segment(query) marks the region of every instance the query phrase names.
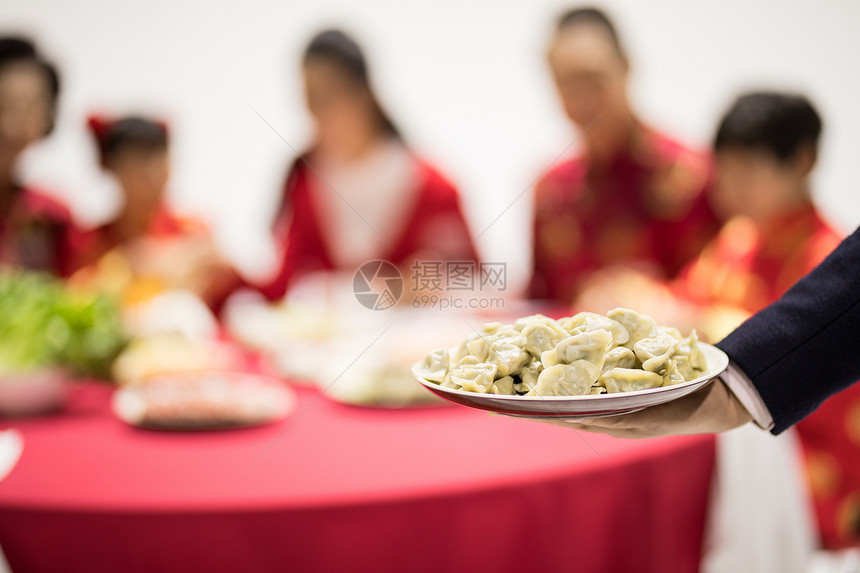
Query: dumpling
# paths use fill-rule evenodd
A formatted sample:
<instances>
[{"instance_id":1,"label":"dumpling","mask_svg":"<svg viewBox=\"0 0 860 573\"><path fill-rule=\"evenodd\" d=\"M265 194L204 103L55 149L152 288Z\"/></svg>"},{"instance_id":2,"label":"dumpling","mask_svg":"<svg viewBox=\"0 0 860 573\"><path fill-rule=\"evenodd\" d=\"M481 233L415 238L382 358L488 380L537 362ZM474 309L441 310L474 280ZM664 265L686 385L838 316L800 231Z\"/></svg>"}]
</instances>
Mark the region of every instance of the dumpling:
<instances>
[{"instance_id":1,"label":"dumpling","mask_svg":"<svg viewBox=\"0 0 860 573\"><path fill-rule=\"evenodd\" d=\"M684 377L685 380L691 380L700 376L704 369L698 369L693 366L690 356L686 355L678 355L672 359L676 369L680 375Z\"/></svg>"},{"instance_id":2,"label":"dumpling","mask_svg":"<svg viewBox=\"0 0 860 573\"><path fill-rule=\"evenodd\" d=\"M489 338L506 326L500 322L492 322L490 323L484 323L480 331L473 331L468 334L454 355L454 360L458 361L464 357L471 354L477 356L483 360L487 357L482 353L489 350L483 347L488 344ZM473 350L476 354L472 354Z\"/></svg>"},{"instance_id":3,"label":"dumpling","mask_svg":"<svg viewBox=\"0 0 860 573\"><path fill-rule=\"evenodd\" d=\"M510 376L506 376L495 381L491 386L490 392L494 394L504 394L509 395L514 394L514 379Z\"/></svg>"},{"instance_id":4,"label":"dumpling","mask_svg":"<svg viewBox=\"0 0 860 573\"><path fill-rule=\"evenodd\" d=\"M676 360L670 360L663 376L663 386L669 386L681 383L687 381L687 378L679 371Z\"/></svg>"},{"instance_id":5,"label":"dumpling","mask_svg":"<svg viewBox=\"0 0 860 573\"><path fill-rule=\"evenodd\" d=\"M468 355L460 359L455 362L454 366L463 365L473 365L480 364L482 361L478 358L474 356Z\"/></svg>"},{"instance_id":6,"label":"dumpling","mask_svg":"<svg viewBox=\"0 0 860 573\"><path fill-rule=\"evenodd\" d=\"M650 335L656 327L655 321L649 317L628 309L621 308L617 308L608 312L607 317L619 323L627 329L629 335L629 339L626 344L627 347L632 349L636 342Z\"/></svg>"},{"instance_id":7,"label":"dumpling","mask_svg":"<svg viewBox=\"0 0 860 573\"><path fill-rule=\"evenodd\" d=\"M481 361L485 361L489 353L489 343L484 337L478 338L469 341L465 344L468 354L477 358Z\"/></svg>"},{"instance_id":8,"label":"dumpling","mask_svg":"<svg viewBox=\"0 0 860 573\"><path fill-rule=\"evenodd\" d=\"M532 391L536 387L541 369L542 368L540 362L534 361L523 367L519 373L519 383L515 383L514 387L517 393L524 394Z\"/></svg>"},{"instance_id":9,"label":"dumpling","mask_svg":"<svg viewBox=\"0 0 860 573\"><path fill-rule=\"evenodd\" d=\"M444 382L449 370L449 353L448 348L443 347L435 350L430 353L421 361L414 365L413 370L417 376L432 381L439 383Z\"/></svg>"},{"instance_id":10,"label":"dumpling","mask_svg":"<svg viewBox=\"0 0 860 573\"><path fill-rule=\"evenodd\" d=\"M602 368L605 354L612 341L612 336L607 330L594 330L596 331L583 332L569 337L559 342L553 350L542 353L541 362L546 368L558 364L570 364L578 360L585 360L595 365L598 369Z\"/></svg>"},{"instance_id":11,"label":"dumpling","mask_svg":"<svg viewBox=\"0 0 860 573\"><path fill-rule=\"evenodd\" d=\"M496 322L484 324L481 330L470 333L454 355L454 362L459 363L467 357L473 357L479 362L483 362L495 365L500 377L516 373L530 358L524 347L526 343L525 337L511 326Z\"/></svg>"},{"instance_id":12,"label":"dumpling","mask_svg":"<svg viewBox=\"0 0 860 573\"><path fill-rule=\"evenodd\" d=\"M528 325L541 324L549 326L559 326L558 321L541 314L536 314L516 319L513 325L513 328L519 331L523 331Z\"/></svg>"},{"instance_id":13,"label":"dumpling","mask_svg":"<svg viewBox=\"0 0 860 573\"><path fill-rule=\"evenodd\" d=\"M572 334L583 332L599 330L606 330L612 335L614 347L627 343L630 337L629 333L625 327L619 322L599 314L588 312L581 312L574 316L565 320L560 321L560 324Z\"/></svg>"},{"instance_id":14,"label":"dumpling","mask_svg":"<svg viewBox=\"0 0 860 573\"><path fill-rule=\"evenodd\" d=\"M477 334L482 335L492 335L497 333L500 329L510 328L509 325L505 325L504 323L496 321L496 322L483 323L481 331Z\"/></svg>"},{"instance_id":15,"label":"dumpling","mask_svg":"<svg viewBox=\"0 0 860 573\"><path fill-rule=\"evenodd\" d=\"M663 377L655 373L643 370L622 368L615 368L604 373L599 377L598 384L606 388L607 393L627 392L658 387L663 385Z\"/></svg>"},{"instance_id":16,"label":"dumpling","mask_svg":"<svg viewBox=\"0 0 860 573\"><path fill-rule=\"evenodd\" d=\"M454 387L473 392L486 393L489 391L495 380L497 369L495 365L484 363L469 363L472 361L464 360L452 369L449 381L457 386Z\"/></svg>"},{"instance_id":17,"label":"dumpling","mask_svg":"<svg viewBox=\"0 0 860 573\"><path fill-rule=\"evenodd\" d=\"M707 363L704 355L698 345L698 339L694 329L689 337L681 339L672 358L677 362L677 370L688 380L694 379L707 369Z\"/></svg>"},{"instance_id":18,"label":"dumpling","mask_svg":"<svg viewBox=\"0 0 860 573\"><path fill-rule=\"evenodd\" d=\"M599 375L599 368L591 362L583 360L577 360L570 364L559 364L546 368L540 373L537 385L533 392L537 395L550 396L579 396L589 394L593 384Z\"/></svg>"},{"instance_id":19,"label":"dumpling","mask_svg":"<svg viewBox=\"0 0 860 573\"><path fill-rule=\"evenodd\" d=\"M616 347L611 349L606 353L602 369L604 372L616 368L636 368L636 357L633 351L625 347Z\"/></svg>"},{"instance_id":20,"label":"dumpling","mask_svg":"<svg viewBox=\"0 0 860 573\"><path fill-rule=\"evenodd\" d=\"M480 340L480 335L476 332L470 332L464 339L463 341L451 357L453 362L458 362L463 358L470 355L469 345L472 341L476 340Z\"/></svg>"},{"instance_id":21,"label":"dumpling","mask_svg":"<svg viewBox=\"0 0 860 573\"><path fill-rule=\"evenodd\" d=\"M488 354L484 362L495 366L499 377L510 375L515 373L531 359L530 355L524 348L526 344L526 337L514 329L508 329L493 336L490 340Z\"/></svg>"},{"instance_id":22,"label":"dumpling","mask_svg":"<svg viewBox=\"0 0 860 573\"><path fill-rule=\"evenodd\" d=\"M522 333L526 338L525 349L534 357L539 358L544 351L552 350L563 339L569 336L568 332L553 321L553 323L540 322L527 325L522 329Z\"/></svg>"},{"instance_id":23,"label":"dumpling","mask_svg":"<svg viewBox=\"0 0 860 573\"><path fill-rule=\"evenodd\" d=\"M634 345L634 351L637 357L642 363L642 369L652 372L661 372L666 368L668 360L674 353L679 343L679 341L670 334L660 329L654 329L649 336L638 341Z\"/></svg>"},{"instance_id":24,"label":"dumpling","mask_svg":"<svg viewBox=\"0 0 860 573\"><path fill-rule=\"evenodd\" d=\"M658 328L676 339L680 341L684 338L683 337L679 329L673 327L663 326L659 326Z\"/></svg>"}]
</instances>

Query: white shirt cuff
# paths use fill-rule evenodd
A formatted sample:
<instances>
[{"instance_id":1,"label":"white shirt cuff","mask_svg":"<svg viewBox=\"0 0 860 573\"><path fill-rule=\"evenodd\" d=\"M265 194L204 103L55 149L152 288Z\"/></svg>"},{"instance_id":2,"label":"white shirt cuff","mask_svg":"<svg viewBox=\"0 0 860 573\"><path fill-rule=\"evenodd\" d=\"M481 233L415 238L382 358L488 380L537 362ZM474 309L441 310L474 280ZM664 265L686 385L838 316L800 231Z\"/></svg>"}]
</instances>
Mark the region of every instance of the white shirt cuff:
<instances>
[{"instance_id":1,"label":"white shirt cuff","mask_svg":"<svg viewBox=\"0 0 860 573\"><path fill-rule=\"evenodd\" d=\"M731 360L727 370L720 375L721 379L738 400L747 410L751 415L756 425L765 430L769 430L773 428L774 422L770 412L753 384L744 372Z\"/></svg>"}]
</instances>

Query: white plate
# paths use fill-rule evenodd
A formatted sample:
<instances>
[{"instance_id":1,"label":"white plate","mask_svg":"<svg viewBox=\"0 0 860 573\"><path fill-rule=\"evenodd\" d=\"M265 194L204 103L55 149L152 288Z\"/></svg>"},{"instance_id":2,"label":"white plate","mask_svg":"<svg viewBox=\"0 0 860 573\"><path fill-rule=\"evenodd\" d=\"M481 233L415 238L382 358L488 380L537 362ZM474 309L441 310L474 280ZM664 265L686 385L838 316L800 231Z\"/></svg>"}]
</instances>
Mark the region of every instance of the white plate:
<instances>
[{"instance_id":1,"label":"white plate","mask_svg":"<svg viewBox=\"0 0 860 573\"><path fill-rule=\"evenodd\" d=\"M295 406L295 393L280 380L258 375L230 372L201 371L158 375L120 387L113 393L112 408L117 417L130 425L145 428L171 430L191 430L224 429L262 425L285 418Z\"/></svg>"},{"instance_id":2,"label":"white plate","mask_svg":"<svg viewBox=\"0 0 860 573\"><path fill-rule=\"evenodd\" d=\"M531 396L503 395L479 393L442 387L436 383L416 376L419 382L436 395L455 403L492 412L527 418L559 418L568 419L597 417L628 413L677 399L701 388L719 376L728 366L728 356L717 348L707 344L698 343L705 356L709 369L699 378L671 386L642 390L609 394L577 396Z\"/></svg>"}]
</instances>

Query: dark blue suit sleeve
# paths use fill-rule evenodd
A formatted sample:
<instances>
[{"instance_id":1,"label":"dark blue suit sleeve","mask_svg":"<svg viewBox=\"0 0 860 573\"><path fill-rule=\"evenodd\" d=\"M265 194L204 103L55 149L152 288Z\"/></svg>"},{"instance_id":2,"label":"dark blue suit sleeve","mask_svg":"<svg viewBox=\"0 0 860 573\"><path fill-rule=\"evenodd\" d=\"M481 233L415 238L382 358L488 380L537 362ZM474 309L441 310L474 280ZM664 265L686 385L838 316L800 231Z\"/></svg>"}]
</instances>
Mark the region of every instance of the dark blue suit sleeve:
<instances>
[{"instance_id":1,"label":"dark blue suit sleeve","mask_svg":"<svg viewBox=\"0 0 860 573\"><path fill-rule=\"evenodd\" d=\"M717 345L746 373L758 391L774 419L773 434L780 433L813 412L821 402L860 379L860 228L840 244L835 251L808 275L796 283L784 296L749 319Z\"/></svg>"}]
</instances>

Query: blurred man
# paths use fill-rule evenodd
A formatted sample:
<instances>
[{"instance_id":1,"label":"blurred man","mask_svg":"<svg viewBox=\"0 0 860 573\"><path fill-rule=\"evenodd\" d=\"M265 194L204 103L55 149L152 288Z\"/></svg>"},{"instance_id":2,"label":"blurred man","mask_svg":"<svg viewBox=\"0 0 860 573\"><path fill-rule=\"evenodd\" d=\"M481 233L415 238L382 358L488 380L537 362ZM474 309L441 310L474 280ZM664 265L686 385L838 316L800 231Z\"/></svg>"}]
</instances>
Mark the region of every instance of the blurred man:
<instances>
[{"instance_id":1,"label":"blurred man","mask_svg":"<svg viewBox=\"0 0 860 573\"><path fill-rule=\"evenodd\" d=\"M592 272L610 265L634 263L655 276L668 279L680 270L714 234L718 226L704 196L709 176L708 160L642 124L633 113L627 94L629 63L614 25L602 11L589 8L569 11L560 18L548 51L548 61L566 114L582 133L583 154L557 165L540 180L536 188L532 277L528 294L533 298L548 298L567 304L573 301L583 280Z\"/></svg>"}]
</instances>

